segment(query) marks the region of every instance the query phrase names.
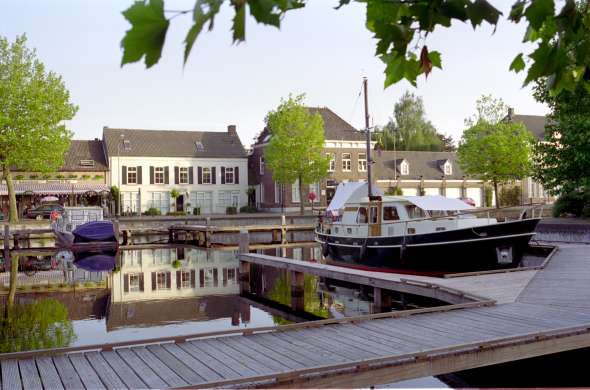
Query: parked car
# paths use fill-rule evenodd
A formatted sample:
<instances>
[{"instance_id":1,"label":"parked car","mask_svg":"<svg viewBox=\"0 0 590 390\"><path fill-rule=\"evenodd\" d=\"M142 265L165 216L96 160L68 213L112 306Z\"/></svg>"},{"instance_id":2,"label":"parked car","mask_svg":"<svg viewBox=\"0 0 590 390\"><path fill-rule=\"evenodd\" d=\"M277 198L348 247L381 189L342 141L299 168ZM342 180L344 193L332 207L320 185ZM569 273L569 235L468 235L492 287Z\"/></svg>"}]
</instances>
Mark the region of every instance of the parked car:
<instances>
[{"instance_id":1,"label":"parked car","mask_svg":"<svg viewBox=\"0 0 590 390\"><path fill-rule=\"evenodd\" d=\"M469 205L473 207L477 206L476 205L475 201L471 198L467 197L461 197L460 200Z\"/></svg>"},{"instance_id":2,"label":"parked car","mask_svg":"<svg viewBox=\"0 0 590 390\"><path fill-rule=\"evenodd\" d=\"M25 217L31 219L49 219L52 212L55 211L59 213L59 214L63 214L65 210L64 207L59 204L44 204L32 209L26 211Z\"/></svg>"}]
</instances>

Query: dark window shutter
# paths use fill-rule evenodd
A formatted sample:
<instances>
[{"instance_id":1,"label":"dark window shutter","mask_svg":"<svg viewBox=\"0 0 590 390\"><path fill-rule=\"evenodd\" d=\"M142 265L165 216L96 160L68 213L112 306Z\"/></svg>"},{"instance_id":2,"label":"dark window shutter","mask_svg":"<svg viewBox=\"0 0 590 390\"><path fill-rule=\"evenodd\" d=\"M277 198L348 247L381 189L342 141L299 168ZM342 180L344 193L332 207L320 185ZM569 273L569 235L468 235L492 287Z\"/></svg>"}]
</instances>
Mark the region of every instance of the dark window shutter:
<instances>
[{"instance_id":1,"label":"dark window shutter","mask_svg":"<svg viewBox=\"0 0 590 390\"><path fill-rule=\"evenodd\" d=\"M221 184L225 184L225 167L221 167Z\"/></svg>"},{"instance_id":2,"label":"dark window shutter","mask_svg":"<svg viewBox=\"0 0 590 390\"><path fill-rule=\"evenodd\" d=\"M222 272L223 272L223 285L224 287L227 286L228 278L228 269L226 268L224 268Z\"/></svg>"},{"instance_id":3,"label":"dark window shutter","mask_svg":"<svg viewBox=\"0 0 590 390\"><path fill-rule=\"evenodd\" d=\"M142 184L142 168L141 166L137 166L137 184Z\"/></svg>"},{"instance_id":4,"label":"dark window shutter","mask_svg":"<svg viewBox=\"0 0 590 390\"><path fill-rule=\"evenodd\" d=\"M127 168L126 166L122 166L122 178L121 183L123 184L127 184Z\"/></svg>"},{"instance_id":5,"label":"dark window shutter","mask_svg":"<svg viewBox=\"0 0 590 390\"><path fill-rule=\"evenodd\" d=\"M167 165L164 169L164 182L165 184L169 184L169 168Z\"/></svg>"},{"instance_id":6,"label":"dark window shutter","mask_svg":"<svg viewBox=\"0 0 590 390\"><path fill-rule=\"evenodd\" d=\"M198 184L202 184L202 167L199 166L197 170L197 178Z\"/></svg>"},{"instance_id":7,"label":"dark window shutter","mask_svg":"<svg viewBox=\"0 0 590 390\"><path fill-rule=\"evenodd\" d=\"M216 184L216 167L212 167L211 170L211 182L212 184Z\"/></svg>"},{"instance_id":8,"label":"dark window shutter","mask_svg":"<svg viewBox=\"0 0 590 390\"><path fill-rule=\"evenodd\" d=\"M180 289L181 287L181 271L179 270L177 271L176 272L176 283L177 289Z\"/></svg>"},{"instance_id":9,"label":"dark window shutter","mask_svg":"<svg viewBox=\"0 0 590 390\"><path fill-rule=\"evenodd\" d=\"M216 267L213 271L213 283L216 288L218 285L218 270Z\"/></svg>"},{"instance_id":10,"label":"dark window shutter","mask_svg":"<svg viewBox=\"0 0 590 390\"><path fill-rule=\"evenodd\" d=\"M199 272L199 280L201 289L203 286L204 288L204 271L202 268Z\"/></svg>"},{"instance_id":11,"label":"dark window shutter","mask_svg":"<svg viewBox=\"0 0 590 390\"><path fill-rule=\"evenodd\" d=\"M169 289L171 288L171 272L167 272L166 275L166 288Z\"/></svg>"},{"instance_id":12,"label":"dark window shutter","mask_svg":"<svg viewBox=\"0 0 590 390\"><path fill-rule=\"evenodd\" d=\"M174 168L174 182L175 184L179 184L179 168L180 167L176 166Z\"/></svg>"},{"instance_id":13,"label":"dark window shutter","mask_svg":"<svg viewBox=\"0 0 590 390\"><path fill-rule=\"evenodd\" d=\"M239 184L239 167L236 166L234 169L234 184Z\"/></svg>"},{"instance_id":14,"label":"dark window shutter","mask_svg":"<svg viewBox=\"0 0 590 390\"><path fill-rule=\"evenodd\" d=\"M189 184L193 184L194 182L193 173L194 175L193 167L191 167L193 166L189 167L188 173L189 177Z\"/></svg>"},{"instance_id":15,"label":"dark window shutter","mask_svg":"<svg viewBox=\"0 0 590 390\"><path fill-rule=\"evenodd\" d=\"M191 271L191 288L195 288L196 278L196 272L193 268Z\"/></svg>"},{"instance_id":16,"label":"dark window shutter","mask_svg":"<svg viewBox=\"0 0 590 390\"><path fill-rule=\"evenodd\" d=\"M152 272L151 275L152 287L152 291L155 291L156 289L156 272Z\"/></svg>"},{"instance_id":17,"label":"dark window shutter","mask_svg":"<svg viewBox=\"0 0 590 390\"><path fill-rule=\"evenodd\" d=\"M154 167L152 166L150 166L150 184L154 184L155 183L154 174Z\"/></svg>"},{"instance_id":18,"label":"dark window shutter","mask_svg":"<svg viewBox=\"0 0 590 390\"><path fill-rule=\"evenodd\" d=\"M125 274L124 277L124 292L129 292L129 274Z\"/></svg>"},{"instance_id":19,"label":"dark window shutter","mask_svg":"<svg viewBox=\"0 0 590 390\"><path fill-rule=\"evenodd\" d=\"M144 275L145 274L141 273L139 275L139 288L142 293L144 290Z\"/></svg>"}]
</instances>

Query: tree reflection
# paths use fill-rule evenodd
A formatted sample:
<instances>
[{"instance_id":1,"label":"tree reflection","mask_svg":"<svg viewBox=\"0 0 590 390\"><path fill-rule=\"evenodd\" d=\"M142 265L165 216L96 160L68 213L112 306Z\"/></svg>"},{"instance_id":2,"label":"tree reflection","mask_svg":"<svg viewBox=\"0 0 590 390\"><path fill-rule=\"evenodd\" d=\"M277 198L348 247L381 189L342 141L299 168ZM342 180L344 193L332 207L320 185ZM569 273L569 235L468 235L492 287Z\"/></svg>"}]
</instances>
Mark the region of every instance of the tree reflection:
<instances>
[{"instance_id":1,"label":"tree reflection","mask_svg":"<svg viewBox=\"0 0 590 390\"><path fill-rule=\"evenodd\" d=\"M304 275L304 311L321 318L329 318L329 311L318 290L318 277L313 275ZM290 273L284 271L274 282L273 286L266 297L274 301L287 306L291 305L291 286ZM274 323L281 325L291 322L278 316L273 316Z\"/></svg>"},{"instance_id":2,"label":"tree reflection","mask_svg":"<svg viewBox=\"0 0 590 390\"><path fill-rule=\"evenodd\" d=\"M67 308L60 302L54 299L41 299L30 303L16 304L11 310L7 310L5 317L0 320L0 353L23 351L41 349L65 347L75 340L75 336L72 323L69 319Z\"/></svg>"}]
</instances>

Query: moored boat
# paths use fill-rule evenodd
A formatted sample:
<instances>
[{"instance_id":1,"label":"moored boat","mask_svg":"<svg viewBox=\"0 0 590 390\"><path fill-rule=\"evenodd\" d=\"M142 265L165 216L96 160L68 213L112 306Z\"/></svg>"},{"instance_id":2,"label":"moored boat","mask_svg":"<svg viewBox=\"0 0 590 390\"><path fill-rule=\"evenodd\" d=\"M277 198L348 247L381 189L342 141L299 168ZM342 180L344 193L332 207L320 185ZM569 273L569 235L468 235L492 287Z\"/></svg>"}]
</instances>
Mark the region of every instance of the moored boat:
<instances>
[{"instance_id":1,"label":"moored boat","mask_svg":"<svg viewBox=\"0 0 590 390\"><path fill-rule=\"evenodd\" d=\"M79 226L72 232L74 236L74 243L85 242L110 241L116 241L114 226L111 221L92 221Z\"/></svg>"},{"instance_id":2,"label":"moored boat","mask_svg":"<svg viewBox=\"0 0 590 390\"><path fill-rule=\"evenodd\" d=\"M487 215L479 218L474 208L459 200L436 196L384 196L378 193L368 196L367 183L341 183L327 211L327 216L322 218L315 232L316 240L322 245L323 253L329 263L363 269L387 271L412 270L423 272L459 272L514 266L519 263L540 218L533 218L532 212L522 213L518 219L500 221Z\"/></svg>"}]
</instances>

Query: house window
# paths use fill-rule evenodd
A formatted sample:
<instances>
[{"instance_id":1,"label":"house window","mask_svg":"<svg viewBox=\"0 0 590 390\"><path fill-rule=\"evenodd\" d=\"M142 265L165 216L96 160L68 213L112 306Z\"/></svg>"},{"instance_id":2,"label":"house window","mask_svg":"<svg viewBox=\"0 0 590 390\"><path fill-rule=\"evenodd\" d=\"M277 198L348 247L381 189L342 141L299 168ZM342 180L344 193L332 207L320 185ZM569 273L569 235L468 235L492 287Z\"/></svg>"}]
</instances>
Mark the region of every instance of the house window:
<instances>
[{"instance_id":1,"label":"house window","mask_svg":"<svg viewBox=\"0 0 590 390\"><path fill-rule=\"evenodd\" d=\"M212 178L211 172L211 168L205 167L202 170L202 183L205 184L211 184L211 176Z\"/></svg>"},{"instance_id":2,"label":"house window","mask_svg":"<svg viewBox=\"0 0 590 390\"><path fill-rule=\"evenodd\" d=\"M150 202L150 208L155 208L160 210L161 214L165 214L169 212L170 201L169 192L152 192Z\"/></svg>"},{"instance_id":3,"label":"house window","mask_svg":"<svg viewBox=\"0 0 590 390\"><path fill-rule=\"evenodd\" d=\"M225 170L225 183L228 184L233 184L234 182L234 168L230 168L226 167Z\"/></svg>"},{"instance_id":4,"label":"house window","mask_svg":"<svg viewBox=\"0 0 590 390\"><path fill-rule=\"evenodd\" d=\"M156 289L159 290L169 289L170 288L167 282L167 278L168 274L167 272L156 272Z\"/></svg>"},{"instance_id":5,"label":"house window","mask_svg":"<svg viewBox=\"0 0 590 390\"><path fill-rule=\"evenodd\" d=\"M140 274L130 274L128 275L129 279L129 292L138 292L141 290L140 285Z\"/></svg>"},{"instance_id":6,"label":"house window","mask_svg":"<svg viewBox=\"0 0 590 390\"><path fill-rule=\"evenodd\" d=\"M259 171L260 175L264 175L265 171L265 163L264 156L261 156L260 159L260 164Z\"/></svg>"},{"instance_id":7,"label":"house window","mask_svg":"<svg viewBox=\"0 0 590 390\"><path fill-rule=\"evenodd\" d=\"M201 214L207 214L212 212L212 204L213 204L212 200L213 196L212 197L212 192L208 191L206 192L197 192L190 192L190 202L193 207L199 207Z\"/></svg>"},{"instance_id":8,"label":"house window","mask_svg":"<svg viewBox=\"0 0 590 390\"><path fill-rule=\"evenodd\" d=\"M155 167L154 172L154 183L157 184L164 184L164 180L165 176L164 171L164 167Z\"/></svg>"},{"instance_id":9,"label":"house window","mask_svg":"<svg viewBox=\"0 0 590 390\"><path fill-rule=\"evenodd\" d=\"M335 153L329 153L326 155L330 158L329 163L328 171L330 172L334 172L335 170L336 161L336 157Z\"/></svg>"},{"instance_id":10,"label":"house window","mask_svg":"<svg viewBox=\"0 0 590 390\"><path fill-rule=\"evenodd\" d=\"M127 167L127 184L137 184L137 167Z\"/></svg>"},{"instance_id":11,"label":"house window","mask_svg":"<svg viewBox=\"0 0 590 390\"><path fill-rule=\"evenodd\" d=\"M401 162L400 167L400 171L402 175L409 175L409 165L405 160Z\"/></svg>"},{"instance_id":12,"label":"house window","mask_svg":"<svg viewBox=\"0 0 590 390\"><path fill-rule=\"evenodd\" d=\"M343 153L342 156L342 170L346 172L352 171L351 170L351 154L349 153Z\"/></svg>"},{"instance_id":13,"label":"house window","mask_svg":"<svg viewBox=\"0 0 590 390\"><path fill-rule=\"evenodd\" d=\"M300 203L299 183L299 182L298 178L292 185L291 187L292 191L292 203Z\"/></svg>"},{"instance_id":14,"label":"house window","mask_svg":"<svg viewBox=\"0 0 590 390\"><path fill-rule=\"evenodd\" d=\"M190 288L191 286L191 275L190 271L187 271L185 270L180 272L180 279L181 277L180 284L181 288Z\"/></svg>"},{"instance_id":15,"label":"house window","mask_svg":"<svg viewBox=\"0 0 590 390\"><path fill-rule=\"evenodd\" d=\"M274 200L275 204L281 204L282 202L282 197L281 184L277 182L275 182L274 185Z\"/></svg>"},{"instance_id":16,"label":"house window","mask_svg":"<svg viewBox=\"0 0 590 390\"><path fill-rule=\"evenodd\" d=\"M179 170L179 184L188 184L189 182L189 168L187 167L180 167Z\"/></svg>"},{"instance_id":17,"label":"house window","mask_svg":"<svg viewBox=\"0 0 590 390\"><path fill-rule=\"evenodd\" d=\"M125 213L135 213L139 210L138 206L139 206L139 192L121 192L121 196L122 210Z\"/></svg>"},{"instance_id":18,"label":"house window","mask_svg":"<svg viewBox=\"0 0 590 390\"><path fill-rule=\"evenodd\" d=\"M170 264L172 263L172 259L171 255L172 251L170 249L166 248L167 249L153 249L152 252L153 260L153 264L156 265Z\"/></svg>"},{"instance_id":19,"label":"house window","mask_svg":"<svg viewBox=\"0 0 590 390\"><path fill-rule=\"evenodd\" d=\"M444 174L447 175L452 175L452 164L450 162L446 162L444 165Z\"/></svg>"},{"instance_id":20,"label":"house window","mask_svg":"<svg viewBox=\"0 0 590 390\"><path fill-rule=\"evenodd\" d=\"M358 171L361 172L365 172L367 169L367 164L366 153L359 153L358 156Z\"/></svg>"}]
</instances>

